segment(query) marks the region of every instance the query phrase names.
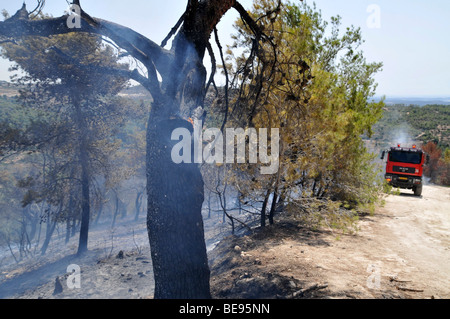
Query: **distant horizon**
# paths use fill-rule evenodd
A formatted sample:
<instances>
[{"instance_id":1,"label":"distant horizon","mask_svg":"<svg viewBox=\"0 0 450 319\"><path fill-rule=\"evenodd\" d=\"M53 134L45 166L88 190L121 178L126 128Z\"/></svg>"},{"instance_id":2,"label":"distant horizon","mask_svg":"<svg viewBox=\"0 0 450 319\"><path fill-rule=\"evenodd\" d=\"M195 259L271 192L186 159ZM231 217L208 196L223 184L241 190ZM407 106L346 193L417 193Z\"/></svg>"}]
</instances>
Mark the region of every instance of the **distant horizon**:
<instances>
[{"instance_id":1,"label":"distant horizon","mask_svg":"<svg viewBox=\"0 0 450 319\"><path fill-rule=\"evenodd\" d=\"M386 99L449 99L449 103L450 101L450 94L446 95L388 95L377 95L373 97L376 99L380 99L378 98L386 97Z\"/></svg>"},{"instance_id":2,"label":"distant horizon","mask_svg":"<svg viewBox=\"0 0 450 319\"><path fill-rule=\"evenodd\" d=\"M446 102L450 104L450 93L447 95L383 95L377 94L370 99L377 100L379 100L384 97L386 99L384 100L397 99L403 99L407 100L410 99L425 100L429 99L434 100L438 100L443 99L445 103ZM14 85L14 83L13 83L8 80L6 80L0 79L0 83L4 82L10 84ZM142 87L142 85L140 84L134 84L136 85L131 85L130 88L135 87ZM219 86L217 87L221 87L223 86Z\"/></svg>"}]
</instances>

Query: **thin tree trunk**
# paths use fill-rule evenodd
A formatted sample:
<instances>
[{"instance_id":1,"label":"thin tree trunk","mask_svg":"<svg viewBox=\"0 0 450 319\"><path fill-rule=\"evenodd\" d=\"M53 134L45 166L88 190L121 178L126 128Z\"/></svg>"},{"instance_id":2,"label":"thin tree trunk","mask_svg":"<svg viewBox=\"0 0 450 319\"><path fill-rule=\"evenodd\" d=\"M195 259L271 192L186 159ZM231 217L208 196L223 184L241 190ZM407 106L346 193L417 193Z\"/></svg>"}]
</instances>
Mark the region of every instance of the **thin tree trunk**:
<instances>
[{"instance_id":1,"label":"thin tree trunk","mask_svg":"<svg viewBox=\"0 0 450 319\"><path fill-rule=\"evenodd\" d=\"M127 205L121 200L119 200L120 215L120 219L122 219L126 218L127 214Z\"/></svg>"},{"instance_id":2,"label":"thin tree trunk","mask_svg":"<svg viewBox=\"0 0 450 319\"><path fill-rule=\"evenodd\" d=\"M103 211L103 208L104 204L102 199L100 199L100 203L98 211L94 224L97 225L98 225L99 221Z\"/></svg>"},{"instance_id":3,"label":"thin tree trunk","mask_svg":"<svg viewBox=\"0 0 450 319\"><path fill-rule=\"evenodd\" d=\"M272 190L268 189L265 196L262 207L261 212L261 227L263 227L263 229L266 225L266 212L269 196L270 198L271 191Z\"/></svg>"},{"instance_id":4,"label":"thin tree trunk","mask_svg":"<svg viewBox=\"0 0 450 319\"><path fill-rule=\"evenodd\" d=\"M66 218L66 232L65 243L66 245L69 241L71 236L70 237L71 228L70 226L71 218L73 214L73 197L71 193L70 197L68 207L69 205L69 213L67 217Z\"/></svg>"},{"instance_id":5,"label":"thin tree trunk","mask_svg":"<svg viewBox=\"0 0 450 319\"><path fill-rule=\"evenodd\" d=\"M25 211L26 214L25 215L28 221L29 221L30 229L29 239L31 242L34 238L36 234L37 229L38 217L34 214L32 213L30 205L29 207L28 205Z\"/></svg>"},{"instance_id":6,"label":"thin tree trunk","mask_svg":"<svg viewBox=\"0 0 450 319\"><path fill-rule=\"evenodd\" d=\"M227 213L226 202L226 194L225 196L226 185L223 194L220 193L219 191L217 194L219 198L220 205L222 209L223 213L223 222L225 222L225 216L228 217L231 223L232 229L232 233L234 236L235 230L235 226L233 217ZM222 196L223 195L223 197L223 199L222 200Z\"/></svg>"},{"instance_id":7,"label":"thin tree trunk","mask_svg":"<svg viewBox=\"0 0 450 319\"><path fill-rule=\"evenodd\" d=\"M212 218L211 217L211 191L209 191L208 194L208 219Z\"/></svg>"},{"instance_id":8,"label":"thin tree trunk","mask_svg":"<svg viewBox=\"0 0 450 319\"><path fill-rule=\"evenodd\" d=\"M70 222L71 220L69 216L66 220L66 231L65 244L67 244L69 242L70 238Z\"/></svg>"},{"instance_id":9,"label":"thin tree trunk","mask_svg":"<svg viewBox=\"0 0 450 319\"><path fill-rule=\"evenodd\" d=\"M88 167L88 162L87 157L86 150L82 150L80 156L81 154L82 178L82 211L80 232L80 236L78 250L77 255L81 255L88 250L88 238L90 215L90 192Z\"/></svg>"},{"instance_id":10,"label":"thin tree trunk","mask_svg":"<svg viewBox=\"0 0 450 319\"><path fill-rule=\"evenodd\" d=\"M115 210L113 216L112 225L111 223L111 228L114 228L116 223L117 216L119 212L119 198L117 193L114 189L113 191L115 196Z\"/></svg>"},{"instance_id":11,"label":"thin tree trunk","mask_svg":"<svg viewBox=\"0 0 450 319\"><path fill-rule=\"evenodd\" d=\"M51 221L51 219L50 208L47 217L46 237L44 241L43 245L41 249L41 255L45 255L46 252L52 236L56 227L58 214L59 215L61 213L63 205L61 201L60 207L59 205L58 210L53 218L55 220Z\"/></svg>"},{"instance_id":12,"label":"thin tree trunk","mask_svg":"<svg viewBox=\"0 0 450 319\"><path fill-rule=\"evenodd\" d=\"M75 236L75 234L77 230L77 222L78 222L76 218L77 217L73 217L72 219L71 230L71 237Z\"/></svg>"},{"instance_id":13,"label":"thin tree trunk","mask_svg":"<svg viewBox=\"0 0 450 319\"><path fill-rule=\"evenodd\" d=\"M315 192L317 181L315 178L314 181L312 188L312 196L314 197L315 196Z\"/></svg>"},{"instance_id":14,"label":"thin tree trunk","mask_svg":"<svg viewBox=\"0 0 450 319\"><path fill-rule=\"evenodd\" d=\"M237 194L238 210L238 214L241 215L242 213L242 205L241 200L242 194L239 190Z\"/></svg>"},{"instance_id":15,"label":"thin tree trunk","mask_svg":"<svg viewBox=\"0 0 450 319\"><path fill-rule=\"evenodd\" d=\"M79 130L79 158L81 169L81 177L82 199L81 203L82 209L80 233L77 255L81 255L88 250L88 239L90 216L90 183L88 146L87 137L88 132L86 124L81 111L80 98L76 97L72 100L72 102L75 109L77 125Z\"/></svg>"},{"instance_id":16,"label":"thin tree trunk","mask_svg":"<svg viewBox=\"0 0 450 319\"><path fill-rule=\"evenodd\" d=\"M274 214L276 209L278 198L278 188L275 188L275 190L273 194L273 197L269 214L269 224L272 225L274 224Z\"/></svg>"},{"instance_id":17,"label":"thin tree trunk","mask_svg":"<svg viewBox=\"0 0 450 319\"><path fill-rule=\"evenodd\" d=\"M141 207L142 203L142 200L143 192L138 192L136 197L135 204L135 216L134 220L137 221L138 221Z\"/></svg>"},{"instance_id":18,"label":"thin tree trunk","mask_svg":"<svg viewBox=\"0 0 450 319\"><path fill-rule=\"evenodd\" d=\"M43 245L41 249L41 255L45 255L46 252L52 236L56 227L56 221L51 222L53 221L48 220L47 222L46 237L44 241Z\"/></svg>"},{"instance_id":19,"label":"thin tree trunk","mask_svg":"<svg viewBox=\"0 0 450 319\"><path fill-rule=\"evenodd\" d=\"M19 261L15 255L11 246L11 243L9 238L5 241L7 241L7 245L10 251L10 252L14 259L16 263L19 263Z\"/></svg>"}]
</instances>

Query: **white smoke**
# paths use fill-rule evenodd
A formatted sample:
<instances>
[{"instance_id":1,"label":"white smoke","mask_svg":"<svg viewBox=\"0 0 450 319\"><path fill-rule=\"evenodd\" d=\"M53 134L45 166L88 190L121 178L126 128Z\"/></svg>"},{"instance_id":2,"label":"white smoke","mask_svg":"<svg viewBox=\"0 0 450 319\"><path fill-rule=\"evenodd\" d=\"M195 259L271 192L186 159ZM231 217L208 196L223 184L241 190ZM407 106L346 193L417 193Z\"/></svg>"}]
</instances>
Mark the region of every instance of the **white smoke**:
<instances>
[{"instance_id":1,"label":"white smoke","mask_svg":"<svg viewBox=\"0 0 450 319\"><path fill-rule=\"evenodd\" d=\"M402 146L406 147L410 147L413 145L417 144L417 142L415 138L411 132L411 129L408 124L405 123L397 127L392 128L390 135L390 143L394 146L399 144Z\"/></svg>"}]
</instances>

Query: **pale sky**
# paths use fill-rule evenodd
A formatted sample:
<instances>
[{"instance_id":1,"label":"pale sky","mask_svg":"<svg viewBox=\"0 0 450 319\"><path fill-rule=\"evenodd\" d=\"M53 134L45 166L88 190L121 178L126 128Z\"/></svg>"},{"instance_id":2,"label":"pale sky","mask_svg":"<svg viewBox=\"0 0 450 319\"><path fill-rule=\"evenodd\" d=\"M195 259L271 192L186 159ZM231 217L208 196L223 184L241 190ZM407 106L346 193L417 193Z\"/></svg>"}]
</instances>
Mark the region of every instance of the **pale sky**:
<instances>
[{"instance_id":1,"label":"pale sky","mask_svg":"<svg viewBox=\"0 0 450 319\"><path fill-rule=\"evenodd\" d=\"M361 27L363 37L366 42L362 48L368 61L384 62L383 71L375 77L379 85L376 94L391 97L416 97L420 96L435 97L450 97L450 1L446 0L340 0L305 0L311 5L314 1L327 21L332 16L338 15L342 16L342 28L352 25ZM186 0L83 0L81 4L86 12L93 16L109 20L129 27L155 41L159 44L182 14L186 5ZM232 43L228 35L234 32L232 25L238 14L232 9L222 20L218 27L222 39L223 45ZM44 12L57 16L61 15L68 6L66 0L47 0ZM0 0L0 10L5 9L12 15L22 6L23 0ZM0 60L0 80L9 80L8 63ZM252 0L240 0L244 7L250 9ZM25 0L29 9L34 8L36 0Z\"/></svg>"}]
</instances>

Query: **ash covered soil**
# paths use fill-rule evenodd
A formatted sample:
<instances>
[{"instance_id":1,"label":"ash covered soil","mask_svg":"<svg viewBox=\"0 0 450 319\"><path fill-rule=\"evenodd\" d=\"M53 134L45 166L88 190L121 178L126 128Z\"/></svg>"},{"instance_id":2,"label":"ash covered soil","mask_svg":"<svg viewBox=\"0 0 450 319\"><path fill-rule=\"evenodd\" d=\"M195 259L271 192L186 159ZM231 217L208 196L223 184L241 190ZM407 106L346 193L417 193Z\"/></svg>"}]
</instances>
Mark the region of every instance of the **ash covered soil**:
<instances>
[{"instance_id":1,"label":"ash covered soil","mask_svg":"<svg viewBox=\"0 0 450 319\"><path fill-rule=\"evenodd\" d=\"M214 298L262 299L279 298L293 299L300 298L415 298L450 298L450 188L425 185L422 198L414 197L407 189L399 195L389 195L384 206L377 209L374 215L360 217L359 230L355 235L346 235L328 230L314 231L304 228L287 218L279 216L274 225L245 236L228 236L229 230L215 218L205 219L205 233L211 270L211 289ZM144 219L137 222L125 222L114 229L104 226L93 229L90 235L89 253L82 258L75 258L76 239L64 246L62 237L53 242L47 256L27 260L7 266L0 264L0 298L64 299L93 298L152 298L154 286L150 253ZM68 276L67 267L72 264L80 265L81 272L81 289L67 289L66 280ZM62 285L62 292L54 294L56 277Z\"/></svg>"},{"instance_id":2,"label":"ash covered soil","mask_svg":"<svg viewBox=\"0 0 450 319\"><path fill-rule=\"evenodd\" d=\"M131 221L120 223L112 229L110 223L94 227L89 234L89 251L82 257L76 257L78 235L74 236L68 244L64 244L64 234L61 234L61 239L56 233L45 255L23 260L18 264L12 264L0 270L0 298L49 299L95 299L142 298L151 297L153 293L153 278L151 258L144 219L137 222ZM68 269L69 265L78 265L80 270L80 289L69 289L67 284L70 273ZM56 281L61 283L62 290L55 294Z\"/></svg>"}]
</instances>

